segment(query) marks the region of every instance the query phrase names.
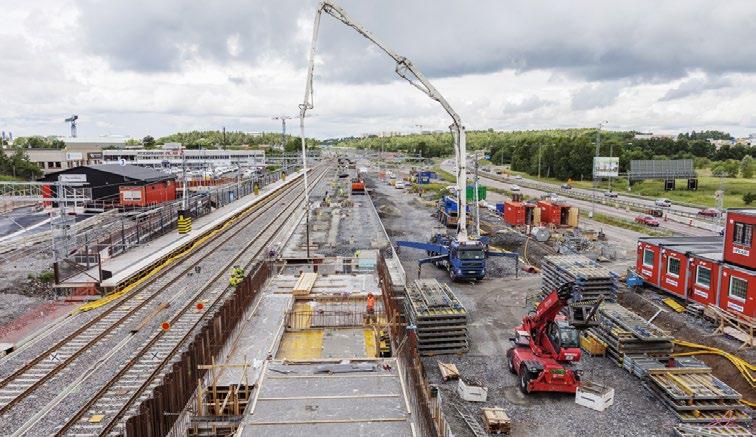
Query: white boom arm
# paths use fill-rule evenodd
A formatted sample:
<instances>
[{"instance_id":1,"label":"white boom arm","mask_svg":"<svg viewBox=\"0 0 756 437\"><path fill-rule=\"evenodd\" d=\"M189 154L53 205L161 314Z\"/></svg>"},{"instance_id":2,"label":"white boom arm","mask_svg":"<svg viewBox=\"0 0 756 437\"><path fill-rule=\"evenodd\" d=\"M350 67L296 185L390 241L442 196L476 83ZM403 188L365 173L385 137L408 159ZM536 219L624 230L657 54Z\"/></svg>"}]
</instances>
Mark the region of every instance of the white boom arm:
<instances>
[{"instance_id":1,"label":"white boom arm","mask_svg":"<svg viewBox=\"0 0 756 437\"><path fill-rule=\"evenodd\" d=\"M359 23L354 20L339 6L327 0L321 3L316 13L313 30L304 100L300 107L300 125L303 147L304 149L304 121L306 110L314 108L313 85L314 60L321 17L323 12L325 12L353 29L376 45L396 62L396 73L435 101L439 102L444 109L451 117L453 122L450 127L454 141L457 166L458 210L459 223L457 240L463 242L467 241L466 214L466 136L465 129L459 116L445 99L417 68L407 58L396 53L385 45Z\"/></svg>"}]
</instances>

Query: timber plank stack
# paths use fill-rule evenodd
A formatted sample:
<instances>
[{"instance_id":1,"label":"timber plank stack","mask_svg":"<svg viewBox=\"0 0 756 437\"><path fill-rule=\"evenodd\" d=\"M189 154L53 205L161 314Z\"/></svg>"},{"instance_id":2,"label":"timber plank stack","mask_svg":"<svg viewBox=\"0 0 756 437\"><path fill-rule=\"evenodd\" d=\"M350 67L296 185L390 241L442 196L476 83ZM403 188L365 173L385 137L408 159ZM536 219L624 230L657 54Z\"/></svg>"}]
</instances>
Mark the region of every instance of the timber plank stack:
<instances>
[{"instance_id":1,"label":"timber plank stack","mask_svg":"<svg viewBox=\"0 0 756 437\"><path fill-rule=\"evenodd\" d=\"M467 339L467 313L464 307L446 284L441 284L434 279L418 279L406 287L407 298L406 302L410 323L416 327L418 346L418 350L421 355L429 355L465 352L469 349Z\"/></svg>"},{"instance_id":2,"label":"timber plank stack","mask_svg":"<svg viewBox=\"0 0 756 437\"><path fill-rule=\"evenodd\" d=\"M673 350L673 336L669 333L660 329L636 314L618 304L610 303L604 303L598 311L597 319L598 326L590 328L590 332L607 344L607 355L619 365L623 364L624 356L628 355L639 361L641 357L657 360L668 359ZM637 374L635 368L629 366L628 370Z\"/></svg>"},{"instance_id":3,"label":"timber plank stack","mask_svg":"<svg viewBox=\"0 0 756 437\"><path fill-rule=\"evenodd\" d=\"M602 296L609 301L616 301L618 285L616 274L582 255L556 255L544 257L542 263L542 292L546 296L565 282L575 282L575 294L572 299L576 301L597 299Z\"/></svg>"},{"instance_id":4,"label":"timber plank stack","mask_svg":"<svg viewBox=\"0 0 756 437\"><path fill-rule=\"evenodd\" d=\"M668 368L649 369L646 386L663 401L677 416L682 423L723 423L750 422L751 418L746 406L740 402L742 395L714 376L709 367L676 367Z\"/></svg>"}]
</instances>

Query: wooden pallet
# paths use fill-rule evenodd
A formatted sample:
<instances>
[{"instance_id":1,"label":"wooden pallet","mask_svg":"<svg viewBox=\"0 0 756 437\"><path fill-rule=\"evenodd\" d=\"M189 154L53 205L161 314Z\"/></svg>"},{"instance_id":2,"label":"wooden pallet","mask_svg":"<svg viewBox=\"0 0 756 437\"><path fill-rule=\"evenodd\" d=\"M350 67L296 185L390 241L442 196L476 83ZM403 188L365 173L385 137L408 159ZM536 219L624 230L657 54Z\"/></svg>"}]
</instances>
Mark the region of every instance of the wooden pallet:
<instances>
[{"instance_id":1,"label":"wooden pallet","mask_svg":"<svg viewBox=\"0 0 756 437\"><path fill-rule=\"evenodd\" d=\"M442 379L446 381L460 378L459 372L455 364L451 363L443 363L438 360L437 364L441 373Z\"/></svg>"},{"instance_id":2,"label":"wooden pallet","mask_svg":"<svg viewBox=\"0 0 756 437\"><path fill-rule=\"evenodd\" d=\"M488 434L509 434L511 427L511 423L510 419L503 408L497 407L492 407L490 408L482 408L484 420L484 425Z\"/></svg>"}]
</instances>

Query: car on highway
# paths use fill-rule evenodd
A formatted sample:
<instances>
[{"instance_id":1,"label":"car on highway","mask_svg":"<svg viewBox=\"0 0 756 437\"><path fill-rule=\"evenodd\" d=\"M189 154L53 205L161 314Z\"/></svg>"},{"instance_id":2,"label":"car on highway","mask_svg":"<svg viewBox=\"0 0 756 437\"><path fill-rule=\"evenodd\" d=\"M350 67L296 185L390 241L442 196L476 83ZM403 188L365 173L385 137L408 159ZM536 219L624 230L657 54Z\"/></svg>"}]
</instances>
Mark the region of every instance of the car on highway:
<instances>
[{"instance_id":1,"label":"car on highway","mask_svg":"<svg viewBox=\"0 0 756 437\"><path fill-rule=\"evenodd\" d=\"M514 174L513 179L517 179L518 180L522 179L522 176L520 175L515 175Z\"/></svg>"},{"instance_id":2,"label":"car on highway","mask_svg":"<svg viewBox=\"0 0 756 437\"><path fill-rule=\"evenodd\" d=\"M403 181L397 181L395 184L395 188L398 189L404 189L405 187L405 182Z\"/></svg>"},{"instance_id":3,"label":"car on highway","mask_svg":"<svg viewBox=\"0 0 756 437\"><path fill-rule=\"evenodd\" d=\"M572 189L572 186L570 184L566 183L564 184L562 184L561 187L564 190L568 190Z\"/></svg>"},{"instance_id":4,"label":"car on highway","mask_svg":"<svg viewBox=\"0 0 756 437\"><path fill-rule=\"evenodd\" d=\"M617 198L618 196L619 195L615 192L611 191L605 191L604 194L605 197L613 198Z\"/></svg>"},{"instance_id":5,"label":"car on highway","mask_svg":"<svg viewBox=\"0 0 756 437\"><path fill-rule=\"evenodd\" d=\"M521 189L518 185L514 184L513 183L510 187L510 191L517 192L519 192Z\"/></svg>"},{"instance_id":6,"label":"car on highway","mask_svg":"<svg viewBox=\"0 0 756 437\"><path fill-rule=\"evenodd\" d=\"M659 227L660 223L657 219L649 215L640 215L635 218L636 222L644 224L648 226L655 227Z\"/></svg>"},{"instance_id":7,"label":"car on highway","mask_svg":"<svg viewBox=\"0 0 756 437\"><path fill-rule=\"evenodd\" d=\"M706 208L702 210L701 210L697 213L699 216L712 217L719 217L721 213L718 209L714 208Z\"/></svg>"},{"instance_id":8,"label":"car on highway","mask_svg":"<svg viewBox=\"0 0 756 437\"><path fill-rule=\"evenodd\" d=\"M665 198L661 198L654 201L656 206L665 207L671 207L671 201Z\"/></svg>"}]
</instances>

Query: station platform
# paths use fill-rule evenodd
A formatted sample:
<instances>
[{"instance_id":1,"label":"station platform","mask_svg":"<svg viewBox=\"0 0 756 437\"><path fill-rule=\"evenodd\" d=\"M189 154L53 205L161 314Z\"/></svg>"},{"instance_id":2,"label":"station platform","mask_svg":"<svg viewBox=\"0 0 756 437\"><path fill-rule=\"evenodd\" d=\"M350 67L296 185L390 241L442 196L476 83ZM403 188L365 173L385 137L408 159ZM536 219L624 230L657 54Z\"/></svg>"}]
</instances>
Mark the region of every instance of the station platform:
<instances>
[{"instance_id":1,"label":"station platform","mask_svg":"<svg viewBox=\"0 0 756 437\"><path fill-rule=\"evenodd\" d=\"M117 289L135 278L147 273L176 253L200 239L208 233L239 213L261 201L282 186L302 176L302 169L286 177L286 181L280 180L261 188L259 195L252 194L242 197L237 201L226 205L202 217L193 220L192 229L189 233L180 235L176 232L164 235L146 244L115 257L102 261L101 266L96 266L76 275L57 285L57 288L70 289L82 289L97 290L103 294ZM99 269L112 275L106 279L100 281Z\"/></svg>"}]
</instances>

